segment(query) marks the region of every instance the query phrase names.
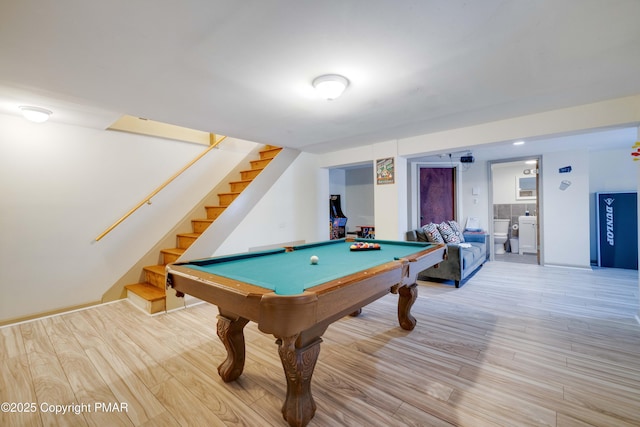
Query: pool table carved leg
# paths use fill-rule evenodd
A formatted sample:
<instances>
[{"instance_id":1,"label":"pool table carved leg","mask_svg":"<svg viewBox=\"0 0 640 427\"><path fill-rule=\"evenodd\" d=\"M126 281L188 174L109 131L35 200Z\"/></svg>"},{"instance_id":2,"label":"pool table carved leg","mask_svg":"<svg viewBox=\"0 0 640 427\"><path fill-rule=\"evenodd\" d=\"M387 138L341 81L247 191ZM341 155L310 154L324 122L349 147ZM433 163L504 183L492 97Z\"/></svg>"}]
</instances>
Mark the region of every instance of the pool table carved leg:
<instances>
[{"instance_id":1,"label":"pool table carved leg","mask_svg":"<svg viewBox=\"0 0 640 427\"><path fill-rule=\"evenodd\" d=\"M310 388L312 376L320 350L322 339L318 338L301 348L296 348L296 342L300 336L278 338L276 342L285 373L287 384L287 393L282 409L283 416L290 426L305 426L314 416L316 409L316 405L312 396Z\"/></svg>"},{"instance_id":2,"label":"pool table carved leg","mask_svg":"<svg viewBox=\"0 0 640 427\"><path fill-rule=\"evenodd\" d=\"M218 317L217 330L217 334L227 350L227 358L218 367L218 372L223 381L228 382L234 381L242 374L245 361L245 344L244 340L243 329L249 320L238 316L234 317L221 314Z\"/></svg>"},{"instance_id":3,"label":"pool table carved leg","mask_svg":"<svg viewBox=\"0 0 640 427\"><path fill-rule=\"evenodd\" d=\"M416 319L411 315L410 310L417 298L418 293L417 284L415 283L410 285L400 286L398 289L399 298L398 305L398 319L401 327L406 330L414 330L416 323Z\"/></svg>"}]
</instances>

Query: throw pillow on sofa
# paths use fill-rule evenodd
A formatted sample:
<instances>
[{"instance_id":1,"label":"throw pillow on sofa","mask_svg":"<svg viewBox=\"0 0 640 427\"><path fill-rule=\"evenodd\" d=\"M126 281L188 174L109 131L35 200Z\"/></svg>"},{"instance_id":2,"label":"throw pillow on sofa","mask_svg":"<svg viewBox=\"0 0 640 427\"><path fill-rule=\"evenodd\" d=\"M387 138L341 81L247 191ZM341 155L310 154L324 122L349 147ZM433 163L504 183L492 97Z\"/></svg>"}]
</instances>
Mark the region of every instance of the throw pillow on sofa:
<instances>
[{"instance_id":1,"label":"throw pillow on sofa","mask_svg":"<svg viewBox=\"0 0 640 427\"><path fill-rule=\"evenodd\" d=\"M461 242L459 237L457 236L455 232L447 222L443 222L437 225L438 230L446 243L457 244Z\"/></svg>"},{"instance_id":2,"label":"throw pillow on sofa","mask_svg":"<svg viewBox=\"0 0 640 427\"><path fill-rule=\"evenodd\" d=\"M465 242L463 231L462 227L454 220L452 221L448 221L448 223L453 231L454 231L456 235L460 240L460 242Z\"/></svg>"},{"instance_id":3,"label":"throw pillow on sofa","mask_svg":"<svg viewBox=\"0 0 640 427\"><path fill-rule=\"evenodd\" d=\"M422 229L427 238L427 241L431 243L436 243L441 244L445 242L438 229L437 225L433 223L428 223L430 224L424 225Z\"/></svg>"}]
</instances>

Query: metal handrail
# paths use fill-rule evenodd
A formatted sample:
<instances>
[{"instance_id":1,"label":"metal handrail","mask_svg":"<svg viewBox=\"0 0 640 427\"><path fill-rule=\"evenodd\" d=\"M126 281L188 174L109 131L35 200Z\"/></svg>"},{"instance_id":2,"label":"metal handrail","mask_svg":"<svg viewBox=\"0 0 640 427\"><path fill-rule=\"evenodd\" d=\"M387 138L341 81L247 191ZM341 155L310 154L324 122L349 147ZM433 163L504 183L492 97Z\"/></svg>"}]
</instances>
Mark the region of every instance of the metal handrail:
<instances>
[{"instance_id":1,"label":"metal handrail","mask_svg":"<svg viewBox=\"0 0 640 427\"><path fill-rule=\"evenodd\" d=\"M211 142L210 146L167 180L124 215L99 235L96 237L95 241L99 241L141 207L145 204L151 204L151 199L168 185L175 179L203 157L225 139L228 137L222 136L217 142L214 134L210 134L210 138Z\"/></svg>"}]
</instances>

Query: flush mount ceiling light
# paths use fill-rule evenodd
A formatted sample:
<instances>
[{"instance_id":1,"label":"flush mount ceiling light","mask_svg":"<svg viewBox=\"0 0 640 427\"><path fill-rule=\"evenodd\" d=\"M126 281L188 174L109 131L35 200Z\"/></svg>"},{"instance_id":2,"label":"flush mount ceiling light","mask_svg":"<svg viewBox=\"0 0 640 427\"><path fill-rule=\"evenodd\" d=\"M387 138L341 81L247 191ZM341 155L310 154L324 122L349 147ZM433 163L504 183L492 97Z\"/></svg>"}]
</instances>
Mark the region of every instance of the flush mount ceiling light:
<instances>
[{"instance_id":1,"label":"flush mount ceiling light","mask_svg":"<svg viewBox=\"0 0 640 427\"><path fill-rule=\"evenodd\" d=\"M519 140L521 141L517 141L512 144L515 145L517 146L520 145L524 145L525 143L525 141Z\"/></svg>"},{"instance_id":2,"label":"flush mount ceiling light","mask_svg":"<svg viewBox=\"0 0 640 427\"><path fill-rule=\"evenodd\" d=\"M319 96L327 100L333 100L339 97L344 91L349 84L349 81L344 77L339 75L335 75L325 75L315 78L312 83Z\"/></svg>"},{"instance_id":3,"label":"flush mount ceiling light","mask_svg":"<svg viewBox=\"0 0 640 427\"><path fill-rule=\"evenodd\" d=\"M20 106L23 116L28 120L37 123L42 123L47 121L52 113L52 111L43 108L31 106Z\"/></svg>"}]
</instances>

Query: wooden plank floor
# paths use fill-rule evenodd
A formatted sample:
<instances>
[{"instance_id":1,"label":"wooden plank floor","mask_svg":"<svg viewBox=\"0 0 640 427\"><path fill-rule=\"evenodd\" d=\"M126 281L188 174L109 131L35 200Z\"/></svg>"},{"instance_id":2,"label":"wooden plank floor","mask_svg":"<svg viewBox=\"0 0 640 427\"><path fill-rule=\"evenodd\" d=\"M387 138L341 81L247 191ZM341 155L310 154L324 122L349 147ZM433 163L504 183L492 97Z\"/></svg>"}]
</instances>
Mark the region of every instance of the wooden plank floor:
<instances>
[{"instance_id":1,"label":"wooden plank floor","mask_svg":"<svg viewBox=\"0 0 640 427\"><path fill-rule=\"evenodd\" d=\"M326 333L311 386L318 408L310 426L607 426L640 426L640 327L634 317L638 309L638 271L602 269L592 271L489 262L462 288L421 281L418 300L412 309L419 325L410 333L397 326L395 294L371 303L359 318L345 318L332 325ZM285 393L284 376L273 337L260 333L252 322L246 327L247 361L243 375L236 383L224 384L215 370L226 354L215 332L217 308L205 303L183 310L150 318L123 301L0 329L0 402L13 402L16 410L35 402L35 412L0 412L0 426L238 426L285 426L279 410ZM95 404L115 404L119 406L96 408Z\"/></svg>"}]
</instances>

